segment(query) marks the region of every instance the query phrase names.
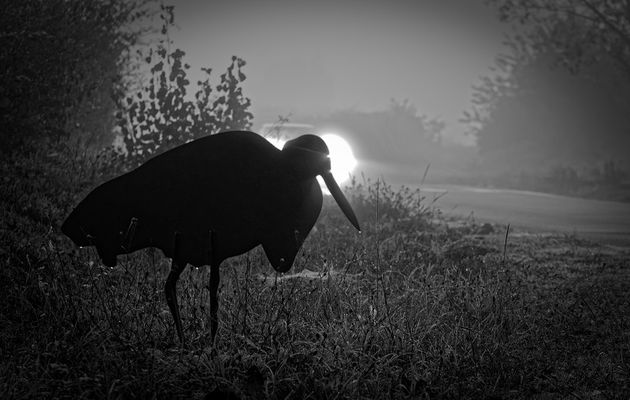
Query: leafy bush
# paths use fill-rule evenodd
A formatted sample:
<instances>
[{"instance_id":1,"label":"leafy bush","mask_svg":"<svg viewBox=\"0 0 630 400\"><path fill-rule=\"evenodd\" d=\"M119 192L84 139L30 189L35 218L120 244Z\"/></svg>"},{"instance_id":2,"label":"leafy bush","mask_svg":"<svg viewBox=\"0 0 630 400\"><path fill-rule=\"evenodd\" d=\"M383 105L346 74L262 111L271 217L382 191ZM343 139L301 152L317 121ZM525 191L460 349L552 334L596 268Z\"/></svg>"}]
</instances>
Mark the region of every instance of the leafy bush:
<instances>
[{"instance_id":1,"label":"leafy bush","mask_svg":"<svg viewBox=\"0 0 630 400\"><path fill-rule=\"evenodd\" d=\"M241 82L246 78L241 69L246 63L241 59L234 56L226 73L222 74L220 84L216 86L217 93L213 97L212 86L209 79L211 70L207 68L201 68L207 75L206 79L198 82L199 88L195 95L195 101L186 98L188 82L186 71L191 67L183 62L184 51L177 49L170 54L162 47L147 57L149 64L155 56L158 61L152 66L149 84L134 96L126 98L123 110L117 113L118 123L121 129L125 152L137 164L164 151L203 136L229 130L241 130L250 128L252 115L247 111L252 102L242 94ZM170 72L166 69L170 63Z\"/></svg>"},{"instance_id":2,"label":"leafy bush","mask_svg":"<svg viewBox=\"0 0 630 400\"><path fill-rule=\"evenodd\" d=\"M25 140L53 136L64 136L76 132L87 135L85 125L97 118L98 123L92 123L92 128L106 125L106 116L113 112L111 87L123 90L123 63L128 49L136 43L143 30L138 22L149 15L149 10L143 6L150 2L142 0L97 0L88 2L81 0L25 0L17 2L3 2L0 18L0 89L0 149L10 150Z\"/></svg>"},{"instance_id":3,"label":"leafy bush","mask_svg":"<svg viewBox=\"0 0 630 400\"><path fill-rule=\"evenodd\" d=\"M220 82L214 88L210 81L211 68L201 68L206 78L197 82L198 88L194 95L194 99L188 96L189 81L187 73L191 66L184 61L185 52L180 49L169 51L172 44L168 35L168 29L173 23L172 7L166 10L163 6L162 11L170 15L163 18L162 36L155 49L150 48L143 60L149 70L148 83L134 93L119 100L119 110L116 115L124 145L124 151L132 167L138 165L147 159L176 146L206 135L231 130L241 130L250 128L253 115L248 111L252 101L243 95L241 83L247 78L242 70L246 62L234 55L226 72L220 76Z\"/></svg>"}]
</instances>

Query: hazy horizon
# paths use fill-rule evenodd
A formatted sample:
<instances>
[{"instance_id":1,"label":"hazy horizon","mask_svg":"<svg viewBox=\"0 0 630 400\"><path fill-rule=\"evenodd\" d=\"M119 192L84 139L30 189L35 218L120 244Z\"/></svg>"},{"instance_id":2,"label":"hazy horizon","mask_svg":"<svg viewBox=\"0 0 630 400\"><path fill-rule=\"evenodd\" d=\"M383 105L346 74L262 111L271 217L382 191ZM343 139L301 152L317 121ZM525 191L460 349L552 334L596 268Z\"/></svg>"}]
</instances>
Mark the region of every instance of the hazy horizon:
<instances>
[{"instance_id":1,"label":"hazy horizon","mask_svg":"<svg viewBox=\"0 0 630 400\"><path fill-rule=\"evenodd\" d=\"M169 3L175 6L175 21L179 28L170 34L176 45L186 51L193 83L201 67L211 67L217 74L226 68L233 54L246 60L244 92L252 99L255 129L281 115L292 114L294 122L302 116L324 115L336 110L351 109L362 111L382 110L388 107L391 99L408 100L423 114L444 120L447 124L444 134L450 140L461 138L465 127L457 121L470 103L472 88L480 76L487 74L502 46L503 28L491 10L478 1L352 1L336 2L328 0L316 2L280 0L262 3L250 0L240 0L214 4L198 1L179 0Z\"/></svg>"}]
</instances>

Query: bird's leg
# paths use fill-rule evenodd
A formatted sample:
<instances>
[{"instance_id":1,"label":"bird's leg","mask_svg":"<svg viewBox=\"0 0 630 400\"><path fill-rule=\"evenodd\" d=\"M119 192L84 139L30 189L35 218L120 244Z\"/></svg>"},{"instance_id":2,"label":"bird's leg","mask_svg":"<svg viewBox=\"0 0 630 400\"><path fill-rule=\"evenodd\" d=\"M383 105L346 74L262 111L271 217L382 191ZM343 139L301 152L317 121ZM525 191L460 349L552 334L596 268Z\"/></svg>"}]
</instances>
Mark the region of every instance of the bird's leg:
<instances>
[{"instance_id":1,"label":"bird's leg","mask_svg":"<svg viewBox=\"0 0 630 400\"><path fill-rule=\"evenodd\" d=\"M131 248L131 244L135 235L136 228L138 223L138 218L134 217L132 217L130 221L130 223L122 239L122 244L121 246L124 251L126 251Z\"/></svg>"},{"instance_id":2,"label":"bird's leg","mask_svg":"<svg viewBox=\"0 0 630 400\"><path fill-rule=\"evenodd\" d=\"M180 236L179 232L175 232L173 257L172 259L171 270L167 278L165 285L165 289L166 300L174 320L177 332L182 346L185 343L177 299L176 288L177 282L182 271L184 270L186 263L179 260L180 242Z\"/></svg>"},{"instance_id":3,"label":"bird's leg","mask_svg":"<svg viewBox=\"0 0 630 400\"><path fill-rule=\"evenodd\" d=\"M216 262L211 265L209 288L210 286L210 311L211 333L211 339L213 346L215 339L218 328L218 298L217 293L220 281L219 266Z\"/></svg>"},{"instance_id":4,"label":"bird's leg","mask_svg":"<svg viewBox=\"0 0 630 400\"><path fill-rule=\"evenodd\" d=\"M215 233L213 231L209 231L209 243L208 258L210 265L210 279L209 283L210 297L210 312L211 340L213 347L214 345L215 339L218 328L218 298L217 293L220 280L220 263L216 262L214 257L213 250L215 237Z\"/></svg>"},{"instance_id":5,"label":"bird's leg","mask_svg":"<svg viewBox=\"0 0 630 400\"><path fill-rule=\"evenodd\" d=\"M179 264L174 258L172 261L171 270L167 278L165 285L165 292L167 303L173 317L180 342L183 346L185 343L180 314L177 300L176 285L178 279L186 264Z\"/></svg>"}]
</instances>

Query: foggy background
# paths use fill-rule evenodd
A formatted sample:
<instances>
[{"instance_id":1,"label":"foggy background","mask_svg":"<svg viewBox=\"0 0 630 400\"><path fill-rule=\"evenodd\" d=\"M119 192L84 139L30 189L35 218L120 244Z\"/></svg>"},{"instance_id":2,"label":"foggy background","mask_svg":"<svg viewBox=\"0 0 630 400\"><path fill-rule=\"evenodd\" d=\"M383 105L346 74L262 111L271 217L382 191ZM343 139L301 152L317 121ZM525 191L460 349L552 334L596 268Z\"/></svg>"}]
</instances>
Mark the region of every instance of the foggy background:
<instances>
[{"instance_id":1,"label":"foggy background","mask_svg":"<svg viewBox=\"0 0 630 400\"><path fill-rule=\"evenodd\" d=\"M487 7L477 1L329 1L279 1L263 2L238 0L219 4L197 1L173 1L178 28L173 31L174 43L185 50L192 65L223 65L233 54L247 60L249 75L244 87L253 104L254 130L263 122L273 122L278 115L291 114L296 121L307 117L326 116L335 111L350 110L369 112L388 109L391 99L408 100L424 114L443 119L447 124L443 135L449 139L465 141L464 128L458 121L463 110L469 107L472 94L472 84L487 72L501 48L504 27Z\"/></svg>"},{"instance_id":2,"label":"foggy background","mask_svg":"<svg viewBox=\"0 0 630 400\"><path fill-rule=\"evenodd\" d=\"M562 64L554 49L523 46L514 36L531 27L500 21L496 9L480 1L280 1L262 2L240 0L215 4L201 1L174 1L176 28L169 31L175 45L185 50L190 65L222 68L233 54L245 60L247 80L242 84L245 95L252 100L253 131L284 116L291 123L306 123L340 132L350 142L359 161L357 170L398 183L417 183L430 164L427 180L539 190L626 200L626 191L620 188L626 181L628 166L628 80L602 48L589 49L589 42L582 43L582 53L598 52L596 59L572 70ZM497 91L495 98L486 97L491 86ZM190 76L194 82L200 70L190 69ZM577 28L567 25L565 35Z\"/></svg>"},{"instance_id":3,"label":"foggy background","mask_svg":"<svg viewBox=\"0 0 630 400\"><path fill-rule=\"evenodd\" d=\"M350 144L357 161L355 172L396 184L459 184L489 188L517 189L607 200L630 201L628 178L630 138L630 39L625 2L578 2L538 2L522 4L513 0L381 1L245 1L213 2L177 0L170 2L120 2L100 11L93 4L62 12L51 5L36 18L26 15L28 7L9 7L3 17L6 25L1 56L8 66L2 73L0 91L1 141L4 148L16 148L15 142L38 137L71 137L84 147L82 151L98 153L115 143L115 151L124 155L122 162L130 168L171 147L221 130L250 129L259 133L270 126L311 126L315 131L339 134Z\"/></svg>"}]
</instances>

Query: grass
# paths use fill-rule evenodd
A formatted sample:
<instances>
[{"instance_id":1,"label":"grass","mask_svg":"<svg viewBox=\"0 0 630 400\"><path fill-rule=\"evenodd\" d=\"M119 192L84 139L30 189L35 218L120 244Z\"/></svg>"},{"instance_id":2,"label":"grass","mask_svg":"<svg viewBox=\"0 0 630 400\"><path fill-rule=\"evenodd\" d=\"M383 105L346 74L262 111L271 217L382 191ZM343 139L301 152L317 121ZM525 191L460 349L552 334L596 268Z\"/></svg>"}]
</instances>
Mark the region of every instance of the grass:
<instances>
[{"instance_id":1,"label":"grass","mask_svg":"<svg viewBox=\"0 0 630 400\"><path fill-rule=\"evenodd\" d=\"M223 263L220 296L220 329L215 353L210 350L208 292L209 269L188 268L182 275L178 290L188 348L180 349L162 290L169 264L158 251L148 250L124 257L116 268L103 267L93 249L76 250L58 231L61 220L88 189L107 177L89 157L64 158L64 150L15 156L2 161L2 199L0 291L4 296L0 309L0 398L268 398L272 399L455 398L624 399L630 397L630 280L628 253L563 236L530 236L511 232L506 243L503 227L483 236L474 221L454 224L442 217L416 190L395 191L383 183L357 182L348 194L364 228L362 235L356 233L329 200L288 276L276 276L259 249Z\"/></svg>"}]
</instances>

